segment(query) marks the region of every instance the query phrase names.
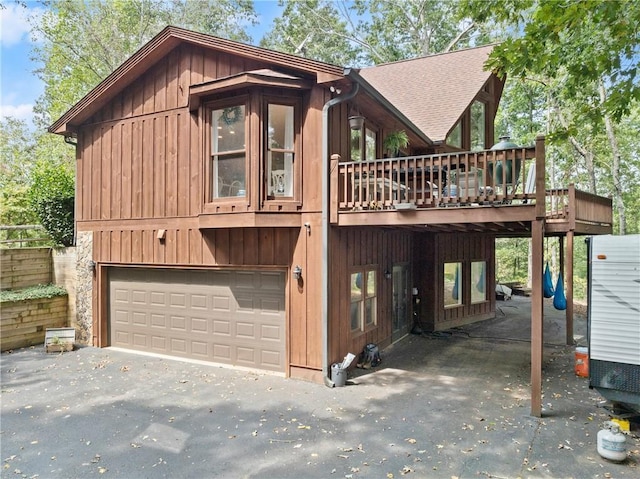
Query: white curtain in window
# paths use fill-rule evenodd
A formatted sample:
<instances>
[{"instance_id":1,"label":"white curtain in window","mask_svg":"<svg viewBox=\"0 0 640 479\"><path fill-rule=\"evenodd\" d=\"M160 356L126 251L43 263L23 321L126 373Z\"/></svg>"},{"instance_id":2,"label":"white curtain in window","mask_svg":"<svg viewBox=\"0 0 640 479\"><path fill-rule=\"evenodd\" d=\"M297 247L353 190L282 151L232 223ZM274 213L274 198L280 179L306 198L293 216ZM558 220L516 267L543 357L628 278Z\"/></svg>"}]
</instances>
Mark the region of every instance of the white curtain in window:
<instances>
[{"instance_id":1,"label":"white curtain in window","mask_svg":"<svg viewBox=\"0 0 640 479\"><path fill-rule=\"evenodd\" d=\"M217 157L219 137L220 110L214 110L212 113L212 125L211 134L212 144L211 143L212 160L216 155ZM218 161L212 161L212 178L211 180L213 184L213 197L216 198L220 197Z\"/></svg>"}]
</instances>

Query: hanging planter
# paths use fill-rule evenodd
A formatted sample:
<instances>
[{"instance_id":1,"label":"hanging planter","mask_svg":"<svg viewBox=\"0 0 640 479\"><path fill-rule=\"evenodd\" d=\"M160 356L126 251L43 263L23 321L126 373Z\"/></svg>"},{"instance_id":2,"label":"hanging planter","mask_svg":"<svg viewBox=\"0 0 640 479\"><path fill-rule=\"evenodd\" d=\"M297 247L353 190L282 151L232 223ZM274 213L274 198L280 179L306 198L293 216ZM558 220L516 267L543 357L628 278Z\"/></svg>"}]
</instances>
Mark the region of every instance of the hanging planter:
<instances>
[{"instance_id":1,"label":"hanging planter","mask_svg":"<svg viewBox=\"0 0 640 479\"><path fill-rule=\"evenodd\" d=\"M394 131L387 134L383 141L383 146L387 152L390 158L397 157L401 149L407 148L409 144L409 139L406 131L402 130L397 130L399 131Z\"/></svg>"}]
</instances>

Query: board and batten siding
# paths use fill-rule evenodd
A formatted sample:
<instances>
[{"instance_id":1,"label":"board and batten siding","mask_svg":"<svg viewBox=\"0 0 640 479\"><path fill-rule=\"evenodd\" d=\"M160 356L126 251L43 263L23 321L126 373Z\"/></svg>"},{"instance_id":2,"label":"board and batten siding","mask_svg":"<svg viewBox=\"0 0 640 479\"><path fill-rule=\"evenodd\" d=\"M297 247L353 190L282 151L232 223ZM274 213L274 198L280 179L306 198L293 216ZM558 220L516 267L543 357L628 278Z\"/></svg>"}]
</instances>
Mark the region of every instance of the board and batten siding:
<instances>
[{"instance_id":1,"label":"board and batten siding","mask_svg":"<svg viewBox=\"0 0 640 479\"><path fill-rule=\"evenodd\" d=\"M330 289L329 361L339 363L348 352L357 353L361 352L367 343L377 343L381 348L390 344L392 333L392 291L393 281L384 278L384 271L392 269L393 264L408 263L412 260L413 248L413 233L407 231L401 232L367 227L363 228L342 228L332 230ZM377 272L378 289L377 304L377 327L361 333L352 333L350 323L350 306L351 302L350 287L351 272L358 268L374 266Z\"/></svg>"},{"instance_id":2,"label":"board and batten siding","mask_svg":"<svg viewBox=\"0 0 640 479\"><path fill-rule=\"evenodd\" d=\"M77 215L80 228L83 221L90 221L190 216L198 214L202 207L202 170L198 128L194 118L186 111L173 111L154 115L95 125L84 128L79 138L79 146L82 150L77 165L78 186L77 203Z\"/></svg>"},{"instance_id":3,"label":"board and batten siding","mask_svg":"<svg viewBox=\"0 0 640 479\"><path fill-rule=\"evenodd\" d=\"M255 60L245 59L220 52L205 49L192 45L182 44L166 54L165 58L154 65L143 75L138 78L127 88L117 95L86 123L91 124L156 113L189 106L189 86L199 84L247 71L269 68L267 64Z\"/></svg>"},{"instance_id":4,"label":"board and batten siding","mask_svg":"<svg viewBox=\"0 0 640 479\"><path fill-rule=\"evenodd\" d=\"M470 234L425 234L416 234L416 262L414 268L415 284L418 288L421 301L420 312L422 326L430 330L443 330L494 317L495 313L495 256L494 251L495 239L493 235ZM444 264L450 262L462 262L462 305L444 308ZM470 284L470 269L472 261L486 261L486 302L471 304L470 291L466 285Z\"/></svg>"}]
</instances>

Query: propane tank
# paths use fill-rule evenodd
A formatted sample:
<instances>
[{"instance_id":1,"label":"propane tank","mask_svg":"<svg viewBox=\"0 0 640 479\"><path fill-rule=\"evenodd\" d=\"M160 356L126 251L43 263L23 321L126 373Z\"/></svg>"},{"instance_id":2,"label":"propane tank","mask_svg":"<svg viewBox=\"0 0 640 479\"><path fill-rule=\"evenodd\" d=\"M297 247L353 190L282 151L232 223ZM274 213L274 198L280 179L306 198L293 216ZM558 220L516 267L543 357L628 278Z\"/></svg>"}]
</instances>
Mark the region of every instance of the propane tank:
<instances>
[{"instance_id":1,"label":"propane tank","mask_svg":"<svg viewBox=\"0 0 640 479\"><path fill-rule=\"evenodd\" d=\"M625 461L626 457L626 436L620 432L618 424L611 421L607 421L597 435L597 450L600 455L606 459L617 462Z\"/></svg>"}]
</instances>

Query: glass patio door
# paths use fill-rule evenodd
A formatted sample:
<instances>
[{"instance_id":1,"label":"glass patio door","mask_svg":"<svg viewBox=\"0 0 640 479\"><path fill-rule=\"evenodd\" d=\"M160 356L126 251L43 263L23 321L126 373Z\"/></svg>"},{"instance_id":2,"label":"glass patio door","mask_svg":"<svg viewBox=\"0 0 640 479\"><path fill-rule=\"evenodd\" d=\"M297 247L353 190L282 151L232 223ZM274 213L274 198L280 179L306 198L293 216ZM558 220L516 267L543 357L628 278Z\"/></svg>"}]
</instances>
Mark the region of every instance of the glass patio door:
<instances>
[{"instance_id":1,"label":"glass patio door","mask_svg":"<svg viewBox=\"0 0 640 479\"><path fill-rule=\"evenodd\" d=\"M409 277L409 272L408 265L394 265L392 279L393 283L392 300L392 318L393 322L392 341L394 342L402 338L409 332L410 326L409 314L410 310L409 305L410 298Z\"/></svg>"}]
</instances>

